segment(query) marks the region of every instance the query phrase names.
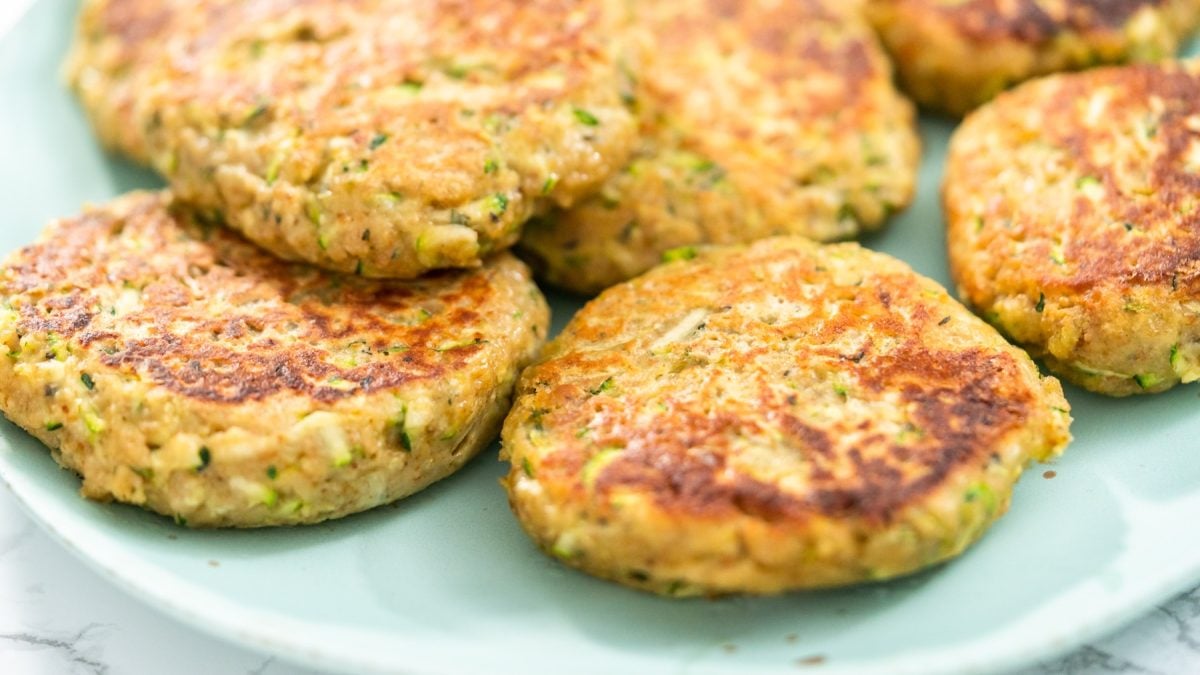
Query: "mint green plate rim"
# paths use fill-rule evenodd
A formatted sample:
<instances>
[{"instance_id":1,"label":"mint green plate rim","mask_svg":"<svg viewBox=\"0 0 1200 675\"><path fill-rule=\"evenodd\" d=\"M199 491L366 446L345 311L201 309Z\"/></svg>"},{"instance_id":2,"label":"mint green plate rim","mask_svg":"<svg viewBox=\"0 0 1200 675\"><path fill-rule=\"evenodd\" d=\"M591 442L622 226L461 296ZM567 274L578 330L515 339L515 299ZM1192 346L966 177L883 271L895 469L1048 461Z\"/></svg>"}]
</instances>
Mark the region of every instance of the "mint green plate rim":
<instances>
[{"instance_id":1,"label":"mint green plate rim","mask_svg":"<svg viewBox=\"0 0 1200 675\"><path fill-rule=\"evenodd\" d=\"M503 471L492 448L458 475L409 500L343 521L299 529L250 532L192 532L130 507L95 504L77 497L78 478L57 468L41 445L8 423L0 422L0 476L31 516L63 546L140 600L200 630L296 663L351 672L445 673L454 672L706 673L787 672L920 674L1000 672L1050 658L1116 628L1200 580L1200 449L1195 386L1154 397L1116 401L1067 388L1076 412L1075 442L1061 461L1031 470L1018 486L1013 509L975 548L950 565L888 584L775 598L673 601L638 594L564 569L535 551L513 521L496 480ZM57 75L76 9L71 0L42 0L0 42L0 202L7 206L0 246L6 252L32 240L47 220L134 188L159 186L156 177L101 152ZM926 149L917 204L866 245L892 253L943 284L948 281L937 192L949 122L927 118L921 122ZM559 327L580 304L568 297L552 296ZM1058 472L1053 481L1040 477L1044 468Z\"/></svg>"}]
</instances>

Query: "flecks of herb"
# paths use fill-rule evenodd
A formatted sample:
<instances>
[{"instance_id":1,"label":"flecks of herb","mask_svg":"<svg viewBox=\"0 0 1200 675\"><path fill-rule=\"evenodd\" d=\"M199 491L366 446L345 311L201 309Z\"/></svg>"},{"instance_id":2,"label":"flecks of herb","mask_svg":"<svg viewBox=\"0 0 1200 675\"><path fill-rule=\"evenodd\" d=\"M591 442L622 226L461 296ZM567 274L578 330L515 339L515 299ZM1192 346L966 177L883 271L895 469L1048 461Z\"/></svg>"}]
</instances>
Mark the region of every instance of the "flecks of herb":
<instances>
[{"instance_id":1,"label":"flecks of herb","mask_svg":"<svg viewBox=\"0 0 1200 675\"><path fill-rule=\"evenodd\" d=\"M265 101L260 101L243 120L243 126L251 125L255 123L266 115L269 110L269 102Z\"/></svg>"},{"instance_id":2,"label":"flecks of herb","mask_svg":"<svg viewBox=\"0 0 1200 675\"><path fill-rule=\"evenodd\" d=\"M696 257L697 252L695 247L691 246L682 246L665 251L662 255L662 262L671 262L683 260L690 260Z\"/></svg>"},{"instance_id":3,"label":"flecks of herb","mask_svg":"<svg viewBox=\"0 0 1200 675\"><path fill-rule=\"evenodd\" d=\"M408 453L412 453L412 441L406 427L406 409L399 416L388 423L385 431L387 440L393 447L397 447L404 452Z\"/></svg>"},{"instance_id":4,"label":"flecks of herb","mask_svg":"<svg viewBox=\"0 0 1200 675\"><path fill-rule=\"evenodd\" d=\"M593 114L586 110L581 108L573 108L573 114L577 121L587 126L596 126L599 124L599 120Z\"/></svg>"},{"instance_id":5,"label":"flecks of herb","mask_svg":"<svg viewBox=\"0 0 1200 675\"><path fill-rule=\"evenodd\" d=\"M491 197L489 205L489 211L491 216L494 221L499 219L506 211L509 201L507 196L503 194L497 193Z\"/></svg>"},{"instance_id":6,"label":"flecks of herb","mask_svg":"<svg viewBox=\"0 0 1200 675\"><path fill-rule=\"evenodd\" d=\"M588 390L591 395L598 395L612 389L614 385L612 376L604 380L597 388Z\"/></svg>"}]
</instances>

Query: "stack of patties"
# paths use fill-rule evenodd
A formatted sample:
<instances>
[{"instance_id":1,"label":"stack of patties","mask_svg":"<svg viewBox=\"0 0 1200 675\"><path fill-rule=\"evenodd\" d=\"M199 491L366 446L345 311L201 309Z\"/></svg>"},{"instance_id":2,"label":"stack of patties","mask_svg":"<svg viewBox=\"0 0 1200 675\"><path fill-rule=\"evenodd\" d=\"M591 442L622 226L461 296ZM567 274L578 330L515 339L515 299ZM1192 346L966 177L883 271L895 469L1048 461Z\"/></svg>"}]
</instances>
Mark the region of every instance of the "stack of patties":
<instances>
[{"instance_id":1,"label":"stack of patties","mask_svg":"<svg viewBox=\"0 0 1200 675\"><path fill-rule=\"evenodd\" d=\"M505 484L517 517L540 546L568 564L636 587L666 594L772 592L894 577L949 559L973 543L1008 506L1011 488L1028 462L1057 456L1069 439L1069 409L1057 382L931 282L894 259L850 245L818 245L877 228L911 200L919 152L912 106L895 91L887 59L856 4L826 0L703 2L373 0L310 2L96 0L86 3L68 73L104 142L162 172L173 192L132 194L52 225L41 242L18 252L0 272L3 410L84 477L84 494L139 504L192 525L250 526L320 521L389 502L451 473L493 439L516 386L517 400L502 434L511 469ZM587 293L604 289L539 359L549 312L525 265L502 250L518 242L549 282Z\"/></svg>"},{"instance_id":2,"label":"stack of patties","mask_svg":"<svg viewBox=\"0 0 1200 675\"><path fill-rule=\"evenodd\" d=\"M85 496L136 503L192 525L249 526L320 521L404 497L453 471L493 440L519 370L535 356L548 330L548 307L523 264L501 250L514 243L528 214L550 202L565 206L598 185L628 158L636 127L622 102L615 64L602 48L599 8L579 2L453 2L449 0L290 3L210 1L97 0L85 3L68 74L104 142L156 169L170 182L172 194L133 194L52 225L41 242L17 252L0 272L0 337L9 355L0 366L3 412L50 446L59 462L83 475Z\"/></svg>"}]
</instances>

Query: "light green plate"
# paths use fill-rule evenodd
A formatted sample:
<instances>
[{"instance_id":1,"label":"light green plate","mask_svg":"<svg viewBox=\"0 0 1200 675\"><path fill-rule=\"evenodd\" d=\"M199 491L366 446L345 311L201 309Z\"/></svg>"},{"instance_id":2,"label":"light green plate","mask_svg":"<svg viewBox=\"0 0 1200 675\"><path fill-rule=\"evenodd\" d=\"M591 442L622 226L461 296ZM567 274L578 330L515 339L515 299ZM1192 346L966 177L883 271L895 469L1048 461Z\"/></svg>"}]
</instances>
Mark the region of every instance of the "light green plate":
<instances>
[{"instance_id":1,"label":"light green plate","mask_svg":"<svg viewBox=\"0 0 1200 675\"><path fill-rule=\"evenodd\" d=\"M1164 395L1115 402L1070 389L1077 439L1047 481L1038 467L1020 483L1011 513L957 563L899 582L838 592L794 594L783 598L671 601L643 595L569 571L536 552L513 520L496 479L504 472L491 450L458 475L399 505L329 524L300 529L244 532L192 532L130 507L94 504L77 497L78 478L53 464L46 449L11 425L0 421L0 473L32 515L70 549L128 591L168 614L214 634L295 661L351 671L535 673L695 673L794 672L920 674L998 671L1048 657L1110 630L1200 579L1196 526L1200 519L1200 429L1195 386ZM4 210L0 246L5 252L32 240L50 217L75 213L82 203L157 184L156 178L101 153L56 73L71 31L74 2L44 0L0 45L0 201ZM948 279L936 192L949 126L928 120L922 125L927 147L918 205L868 245L897 255L944 283ZM556 299L559 326L577 305Z\"/></svg>"}]
</instances>

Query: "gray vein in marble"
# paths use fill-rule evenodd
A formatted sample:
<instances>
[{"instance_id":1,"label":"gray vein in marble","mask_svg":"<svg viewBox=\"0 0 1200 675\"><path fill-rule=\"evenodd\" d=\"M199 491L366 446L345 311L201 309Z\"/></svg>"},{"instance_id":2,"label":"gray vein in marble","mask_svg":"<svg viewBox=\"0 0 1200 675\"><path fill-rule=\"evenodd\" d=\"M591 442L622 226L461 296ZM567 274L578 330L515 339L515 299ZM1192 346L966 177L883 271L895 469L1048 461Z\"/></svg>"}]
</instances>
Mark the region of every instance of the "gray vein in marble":
<instances>
[{"instance_id":1,"label":"gray vein in marble","mask_svg":"<svg viewBox=\"0 0 1200 675\"><path fill-rule=\"evenodd\" d=\"M1156 670L1151 670L1117 656L1094 646L1088 645L1057 661L1040 665L1028 670L1025 675L1065 675L1113 673L1127 673L1147 675L1172 675Z\"/></svg>"},{"instance_id":2,"label":"gray vein in marble","mask_svg":"<svg viewBox=\"0 0 1200 675\"><path fill-rule=\"evenodd\" d=\"M81 645L93 631L105 627L103 624L92 623L81 629L73 635L60 639L29 633L16 633L0 634L0 641L16 643L59 651L68 658L70 662L84 668L86 672L95 675L106 675L109 669L107 665L93 658L83 651Z\"/></svg>"},{"instance_id":3,"label":"gray vein in marble","mask_svg":"<svg viewBox=\"0 0 1200 675\"><path fill-rule=\"evenodd\" d=\"M247 671L247 675L264 675L265 672L275 661L274 657L268 657L257 667L251 670Z\"/></svg>"},{"instance_id":4,"label":"gray vein in marble","mask_svg":"<svg viewBox=\"0 0 1200 675\"><path fill-rule=\"evenodd\" d=\"M1200 587L1168 604L1157 609L1174 623L1177 630L1176 643L1200 655Z\"/></svg>"}]
</instances>

